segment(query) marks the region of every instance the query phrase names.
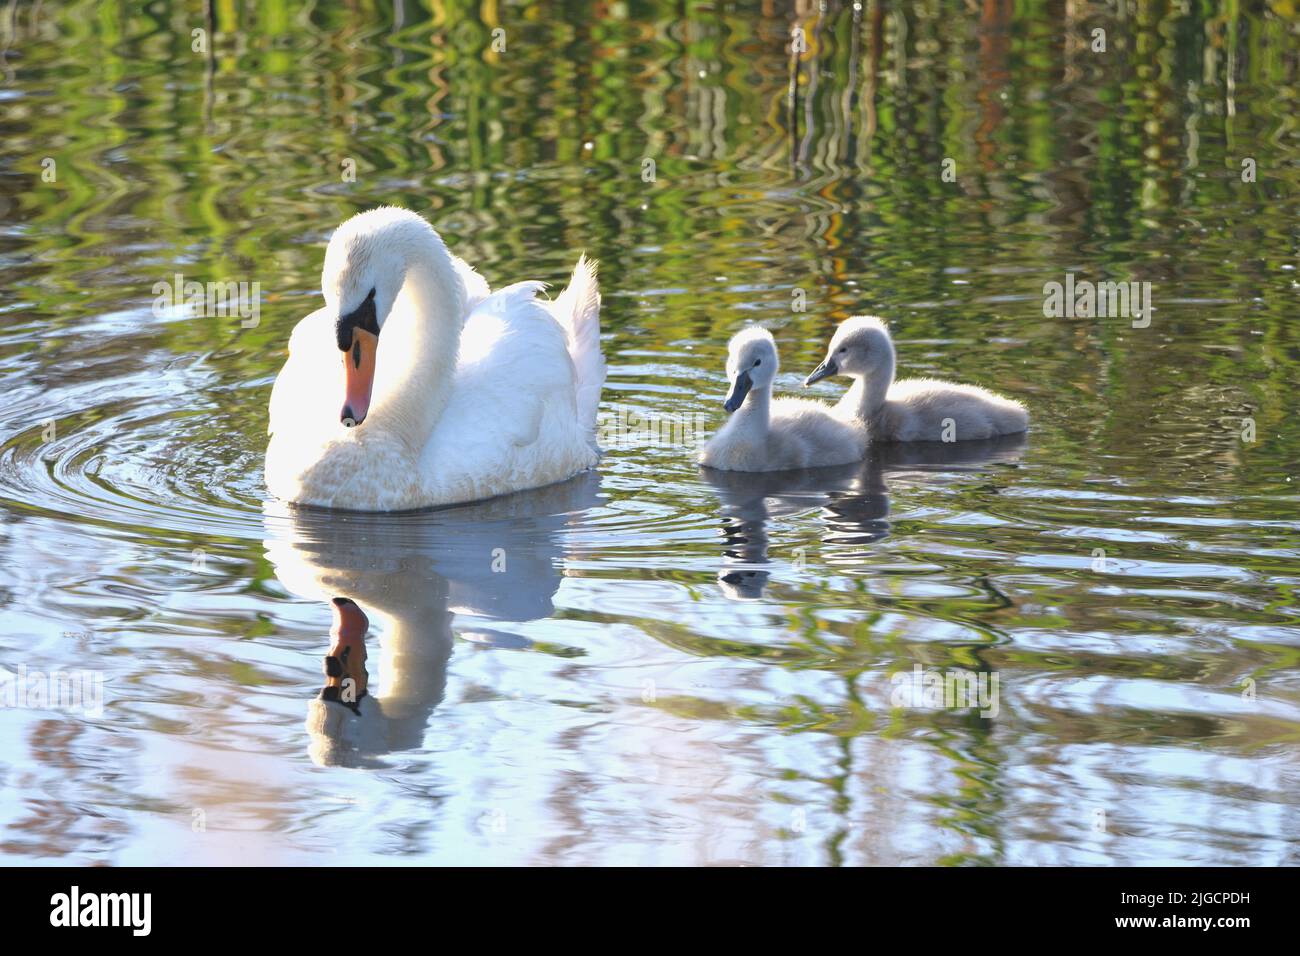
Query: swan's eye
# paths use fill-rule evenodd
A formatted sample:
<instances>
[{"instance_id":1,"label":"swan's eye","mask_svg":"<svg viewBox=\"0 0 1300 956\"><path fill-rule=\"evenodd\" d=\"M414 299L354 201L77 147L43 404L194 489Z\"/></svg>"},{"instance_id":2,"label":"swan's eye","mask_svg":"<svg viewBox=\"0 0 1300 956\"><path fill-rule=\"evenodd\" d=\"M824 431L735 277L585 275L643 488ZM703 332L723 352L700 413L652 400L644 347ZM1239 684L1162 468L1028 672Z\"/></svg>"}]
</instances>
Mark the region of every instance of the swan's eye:
<instances>
[{"instance_id":1,"label":"swan's eye","mask_svg":"<svg viewBox=\"0 0 1300 956\"><path fill-rule=\"evenodd\" d=\"M839 354L845 353L847 351L847 347L842 346L838 351Z\"/></svg>"},{"instance_id":2,"label":"swan's eye","mask_svg":"<svg viewBox=\"0 0 1300 956\"><path fill-rule=\"evenodd\" d=\"M753 366L754 367L761 365L761 359L756 359Z\"/></svg>"}]
</instances>

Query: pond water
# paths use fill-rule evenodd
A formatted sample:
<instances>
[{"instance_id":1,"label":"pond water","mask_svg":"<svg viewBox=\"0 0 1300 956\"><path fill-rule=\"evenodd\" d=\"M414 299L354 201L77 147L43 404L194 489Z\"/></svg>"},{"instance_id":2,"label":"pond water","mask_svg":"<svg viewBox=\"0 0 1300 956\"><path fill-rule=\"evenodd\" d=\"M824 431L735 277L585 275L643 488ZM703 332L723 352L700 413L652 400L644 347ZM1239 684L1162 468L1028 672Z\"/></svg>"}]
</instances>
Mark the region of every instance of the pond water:
<instances>
[{"instance_id":1,"label":"pond water","mask_svg":"<svg viewBox=\"0 0 1300 956\"><path fill-rule=\"evenodd\" d=\"M0 656L11 692L0 709L0 858L9 863L1300 864L1300 499L1297 23L1294 4L1096 5L784 4L296 4L215 2L212 22L182 4L12 4L0 18L0 383ZM292 324L317 306L324 241L346 216L386 201L421 211L494 286L526 277L561 283L581 251L600 259L607 377L599 471L560 486L463 508L397 516L319 515L266 500L261 478L267 402ZM903 375L937 375L996 388L1031 408L1028 438L975 446L882 447L860 466L794 475L710 476L692 464L694 447L723 420L725 341L749 321L772 327L783 359L777 392L797 393L839 320L865 311L891 320ZM352 597L369 615L369 695L358 713L316 700L336 595ZM1152 308L1141 316L1046 316L1044 285L1075 280L1149 282ZM178 272L186 280L255 283L256 316L191 314L153 301ZM988 693L981 706L926 693L970 678ZM31 690L84 678L79 707Z\"/></svg>"}]
</instances>

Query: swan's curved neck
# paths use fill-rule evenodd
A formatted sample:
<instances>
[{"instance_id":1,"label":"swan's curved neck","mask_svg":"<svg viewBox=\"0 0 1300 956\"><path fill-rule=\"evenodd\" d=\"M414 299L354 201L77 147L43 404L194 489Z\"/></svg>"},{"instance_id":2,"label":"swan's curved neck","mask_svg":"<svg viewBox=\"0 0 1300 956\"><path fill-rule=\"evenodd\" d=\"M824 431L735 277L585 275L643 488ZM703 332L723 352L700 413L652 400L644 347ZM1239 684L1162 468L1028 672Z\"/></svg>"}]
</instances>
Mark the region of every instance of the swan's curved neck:
<instances>
[{"instance_id":1,"label":"swan's curved neck","mask_svg":"<svg viewBox=\"0 0 1300 956\"><path fill-rule=\"evenodd\" d=\"M374 425L401 438L416 454L422 448L444 410L452 390L464 317L465 291L444 244L435 232L427 228L412 235L408 233L393 254L405 256L405 280L381 333L375 389L381 391L372 413Z\"/></svg>"}]
</instances>

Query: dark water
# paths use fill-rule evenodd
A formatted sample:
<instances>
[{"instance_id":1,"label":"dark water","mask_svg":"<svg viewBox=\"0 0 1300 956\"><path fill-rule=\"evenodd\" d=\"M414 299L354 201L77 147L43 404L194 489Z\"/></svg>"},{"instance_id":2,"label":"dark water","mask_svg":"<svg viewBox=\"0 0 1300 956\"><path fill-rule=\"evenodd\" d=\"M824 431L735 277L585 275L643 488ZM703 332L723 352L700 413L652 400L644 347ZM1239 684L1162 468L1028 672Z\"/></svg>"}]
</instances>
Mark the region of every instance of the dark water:
<instances>
[{"instance_id":1,"label":"dark water","mask_svg":"<svg viewBox=\"0 0 1300 956\"><path fill-rule=\"evenodd\" d=\"M0 855L9 862L942 863L1300 863L1300 518L1297 15L1293 3L958 4L437 4L214 3L213 22L184 4L8 4L0 14L0 382L0 664L12 674L85 673L103 706L15 698L0 709ZM292 323L317 305L323 243L342 218L384 201L419 209L495 285L527 277L559 282L583 249L603 263L607 453L597 474L545 491L427 515L330 519L264 501L265 407ZM693 445L720 422L725 339L748 321L773 327L784 363L777 390L795 392L838 320L862 311L892 320L903 375L934 374L993 387L1027 403L1034 422L1027 442L882 451L860 467L793 476L706 477L691 464ZM369 707L359 716L314 701L335 593L348 593L371 615ZM1153 309L1143 317L1045 317L1043 284L1076 279L1150 282ZM259 321L154 308L155 283L187 279L260 283ZM996 707L947 706L898 681L925 674L996 680Z\"/></svg>"}]
</instances>

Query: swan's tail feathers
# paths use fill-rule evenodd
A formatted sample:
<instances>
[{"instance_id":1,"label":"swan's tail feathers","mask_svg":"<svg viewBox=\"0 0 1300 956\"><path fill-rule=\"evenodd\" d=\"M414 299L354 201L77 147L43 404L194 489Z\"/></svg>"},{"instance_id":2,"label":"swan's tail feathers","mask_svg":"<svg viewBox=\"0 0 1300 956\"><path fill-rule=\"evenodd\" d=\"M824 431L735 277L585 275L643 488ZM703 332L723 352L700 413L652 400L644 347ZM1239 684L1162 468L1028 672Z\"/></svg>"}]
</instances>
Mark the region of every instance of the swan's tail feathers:
<instances>
[{"instance_id":1,"label":"swan's tail feathers","mask_svg":"<svg viewBox=\"0 0 1300 956\"><path fill-rule=\"evenodd\" d=\"M554 311L566 334L569 352L575 369L575 384L578 413L584 428L594 436L601 393L606 373L606 364L601 351L599 314L601 302L597 279L597 264L583 255L576 265L569 284L554 303Z\"/></svg>"}]
</instances>

